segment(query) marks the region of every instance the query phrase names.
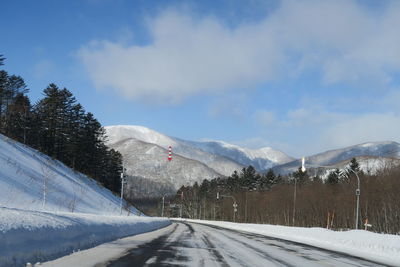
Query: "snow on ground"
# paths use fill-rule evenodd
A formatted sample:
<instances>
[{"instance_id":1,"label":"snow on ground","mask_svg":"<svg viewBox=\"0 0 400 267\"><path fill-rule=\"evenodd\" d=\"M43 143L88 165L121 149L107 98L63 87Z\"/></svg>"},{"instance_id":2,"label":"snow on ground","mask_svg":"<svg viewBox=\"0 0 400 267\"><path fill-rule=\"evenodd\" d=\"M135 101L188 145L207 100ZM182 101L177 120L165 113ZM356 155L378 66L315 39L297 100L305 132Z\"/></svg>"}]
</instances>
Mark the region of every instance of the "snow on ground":
<instances>
[{"instance_id":1,"label":"snow on ground","mask_svg":"<svg viewBox=\"0 0 400 267\"><path fill-rule=\"evenodd\" d=\"M124 203L123 216L120 216L120 198L100 185L94 180L69 168L62 163L47 156L31 148L4 136L0 134L0 266L23 266L28 261L34 262L66 255L73 251L90 247L126 236L155 230L170 224L169 220L158 218L140 217L135 215L140 214L137 209Z\"/></svg>"},{"instance_id":2,"label":"snow on ground","mask_svg":"<svg viewBox=\"0 0 400 267\"><path fill-rule=\"evenodd\" d=\"M0 266L22 266L29 262L34 263L52 259L66 255L76 251L88 248L123 237L139 234L155 230L170 225L170 220L162 218L154 218L150 217L103 215L76 213L64 213L66 212L53 213L2 207L0 211Z\"/></svg>"},{"instance_id":3,"label":"snow on ground","mask_svg":"<svg viewBox=\"0 0 400 267\"><path fill-rule=\"evenodd\" d=\"M360 257L369 260L392 266L400 266L400 236L396 235L382 234L374 233L362 230L354 230L338 232L322 228L313 228L293 227L259 224L249 224L235 223L220 221L190 220L185 221L213 225L230 229L255 233L296 242L343 253Z\"/></svg>"},{"instance_id":4,"label":"snow on ground","mask_svg":"<svg viewBox=\"0 0 400 267\"><path fill-rule=\"evenodd\" d=\"M0 207L7 207L36 210L75 212L110 214L120 214L120 201L112 192L99 185L96 181L84 175L69 168L62 163L47 156L31 148L4 136L0 134ZM137 210L131 206L129 211L125 210L123 214L130 213L137 213ZM43 206L43 193L45 187L46 199L44 209Z\"/></svg>"}]
</instances>

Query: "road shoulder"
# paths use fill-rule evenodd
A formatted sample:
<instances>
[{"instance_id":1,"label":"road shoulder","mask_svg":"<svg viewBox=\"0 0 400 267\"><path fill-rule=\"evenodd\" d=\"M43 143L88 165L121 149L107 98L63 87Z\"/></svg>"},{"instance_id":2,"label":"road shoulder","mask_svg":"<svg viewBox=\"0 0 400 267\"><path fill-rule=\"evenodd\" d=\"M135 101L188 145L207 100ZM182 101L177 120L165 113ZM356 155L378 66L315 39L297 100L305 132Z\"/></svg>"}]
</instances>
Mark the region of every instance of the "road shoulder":
<instances>
[{"instance_id":1,"label":"road shoulder","mask_svg":"<svg viewBox=\"0 0 400 267\"><path fill-rule=\"evenodd\" d=\"M49 267L53 266L64 267L76 266L85 267L90 267L94 266L98 267L107 265L107 263L115 259L123 256L127 251L158 238L163 235L166 235L174 229L174 222L168 226L154 231L153 231L124 238L110 242L85 250L79 251L52 261L42 263L41 266L45 266Z\"/></svg>"}]
</instances>

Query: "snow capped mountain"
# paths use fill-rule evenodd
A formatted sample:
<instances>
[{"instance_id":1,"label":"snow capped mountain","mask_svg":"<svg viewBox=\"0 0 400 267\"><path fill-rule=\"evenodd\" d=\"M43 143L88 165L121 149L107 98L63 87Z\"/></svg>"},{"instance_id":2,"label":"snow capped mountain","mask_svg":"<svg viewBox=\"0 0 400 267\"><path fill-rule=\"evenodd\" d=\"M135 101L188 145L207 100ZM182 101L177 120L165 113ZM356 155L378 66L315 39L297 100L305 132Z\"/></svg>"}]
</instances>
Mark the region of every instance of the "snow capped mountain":
<instances>
[{"instance_id":1,"label":"snow capped mountain","mask_svg":"<svg viewBox=\"0 0 400 267\"><path fill-rule=\"evenodd\" d=\"M349 160L354 157L362 157L385 158L400 158L400 144L396 142L385 141L387 142L370 142L348 147L340 149L332 150L321 153L311 156L305 158L306 163L306 167L327 166L331 166L336 169L335 165ZM285 174L293 172L297 170L301 165L301 161L302 160L299 159L277 166L272 169L278 173ZM369 169L366 167L365 172Z\"/></svg>"},{"instance_id":2,"label":"snow capped mountain","mask_svg":"<svg viewBox=\"0 0 400 267\"><path fill-rule=\"evenodd\" d=\"M222 175L228 176L232 174L234 170L240 170L245 166L252 165L259 171L263 171L276 165L285 163L294 160L280 151L267 147L255 150L244 148L221 141L190 141L167 136L142 126L118 125L120 126L109 126L105 127L109 140L109 145L127 138L134 138L143 142L156 144L166 148L171 144L173 147L173 153L195 160L202 162Z\"/></svg>"},{"instance_id":3,"label":"snow capped mountain","mask_svg":"<svg viewBox=\"0 0 400 267\"><path fill-rule=\"evenodd\" d=\"M74 171L63 164L29 147L15 141L0 134L0 206L11 208L18 208L26 210L37 210L75 212L117 215L120 211L120 200L110 191L102 187L94 180L80 173ZM45 187L46 200L43 208L43 193ZM131 212L136 212L135 208L131 207Z\"/></svg>"},{"instance_id":4,"label":"snow capped mountain","mask_svg":"<svg viewBox=\"0 0 400 267\"><path fill-rule=\"evenodd\" d=\"M135 177L139 177L144 178L162 185L163 192L159 192L160 194L177 192L176 191L181 185L190 185L196 182L201 183L203 179L211 179L222 175L200 162L175 154L172 161L167 161L168 150L158 145L141 141L134 138L122 140L116 143L111 144L110 146L120 152L124 158L124 165L127 175L131 176L132 181L128 181L128 187L134 186L134 182Z\"/></svg>"},{"instance_id":5,"label":"snow capped mountain","mask_svg":"<svg viewBox=\"0 0 400 267\"><path fill-rule=\"evenodd\" d=\"M179 155L188 159L194 160L206 165L218 173L218 176L224 175L227 176L231 175L233 171L242 169L244 166L238 163L233 160L226 157L204 151L196 147L189 145L182 140L176 138L172 138L142 126L129 126L122 125L118 126L109 126L105 127L108 137L108 145L114 148L114 144L126 139L135 139L147 143L154 144L165 149L169 146L173 146L173 155ZM130 149L134 151L135 147L134 146Z\"/></svg>"},{"instance_id":6,"label":"snow capped mountain","mask_svg":"<svg viewBox=\"0 0 400 267\"><path fill-rule=\"evenodd\" d=\"M171 138L167 136L150 129L142 126L128 125L118 125L116 126L108 126L104 127L106 131L108 138L108 143L110 144L118 142L122 140L127 139L133 138L147 143L156 144L162 147L175 146L177 143Z\"/></svg>"},{"instance_id":7,"label":"snow capped mountain","mask_svg":"<svg viewBox=\"0 0 400 267\"><path fill-rule=\"evenodd\" d=\"M295 160L284 153L269 147L265 147L257 150L245 148L222 141L189 141L167 136L142 126L129 126L122 125L105 127L109 140L108 144L122 153L124 158L131 157L131 160L125 159L131 175L149 178L170 188L177 188L182 185L190 184L196 181L200 182L204 179L210 179L221 175L230 176L234 170L240 171L245 166L251 165L261 172L271 168L277 173L286 174L296 171L301 165L301 159ZM380 158L400 158L400 144L395 142L369 142L340 149L332 150L306 157L306 166L309 170L314 166L325 166L334 169L341 165L345 166L352 157L369 157L369 160L362 158L361 167L368 171L376 171L377 167L389 163L387 159L376 159ZM166 150L170 144L173 148L174 160L168 166ZM146 154L145 156L130 156L135 153ZM171 167L178 168L173 171Z\"/></svg>"},{"instance_id":8,"label":"snow capped mountain","mask_svg":"<svg viewBox=\"0 0 400 267\"><path fill-rule=\"evenodd\" d=\"M236 161L245 166L251 165L259 171L263 171L277 165L286 163L292 161L293 159L282 152L269 147L266 147L256 150L245 148L235 145L230 144L222 141L205 141L201 142L187 141L182 140L180 141L203 150L204 151L226 157Z\"/></svg>"}]
</instances>

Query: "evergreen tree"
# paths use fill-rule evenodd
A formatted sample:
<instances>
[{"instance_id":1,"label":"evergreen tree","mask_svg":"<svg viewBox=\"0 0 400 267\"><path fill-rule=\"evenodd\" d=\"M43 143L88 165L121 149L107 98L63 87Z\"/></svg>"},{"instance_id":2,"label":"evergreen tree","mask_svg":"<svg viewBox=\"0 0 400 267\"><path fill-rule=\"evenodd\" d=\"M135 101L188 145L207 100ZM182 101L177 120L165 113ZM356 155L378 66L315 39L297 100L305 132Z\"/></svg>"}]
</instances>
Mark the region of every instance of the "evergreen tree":
<instances>
[{"instance_id":1,"label":"evergreen tree","mask_svg":"<svg viewBox=\"0 0 400 267\"><path fill-rule=\"evenodd\" d=\"M55 84L51 84L43 91L44 97L32 107L29 98L25 95L29 91L24 81L20 76L10 75L5 70L0 70L0 132L8 136L33 147L48 155L61 161L67 165L92 177L103 183L106 187L115 192L119 192L121 184L120 175L122 168L122 155L118 152L105 146L106 135L104 129L91 113L86 113L71 92L65 88L60 90ZM4 64L4 57L0 54L0 66Z\"/></svg>"},{"instance_id":2,"label":"evergreen tree","mask_svg":"<svg viewBox=\"0 0 400 267\"><path fill-rule=\"evenodd\" d=\"M292 174L293 176L296 180L299 185L301 185L305 184L310 181L307 171L303 172L300 166L297 171Z\"/></svg>"},{"instance_id":3,"label":"evergreen tree","mask_svg":"<svg viewBox=\"0 0 400 267\"><path fill-rule=\"evenodd\" d=\"M240 186L244 187L248 189L252 189L258 187L259 181L261 177L256 173L256 171L253 166L252 167L251 165L246 168L243 168L240 175Z\"/></svg>"},{"instance_id":4,"label":"evergreen tree","mask_svg":"<svg viewBox=\"0 0 400 267\"><path fill-rule=\"evenodd\" d=\"M277 182L277 178L273 170L270 168L266 174L265 176L266 180L266 184L270 187Z\"/></svg>"},{"instance_id":5,"label":"evergreen tree","mask_svg":"<svg viewBox=\"0 0 400 267\"><path fill-rule=\"evenodd\" d=\"M31 107L29 98L21 93L19 93L15 98L12 104L9 105L7 112L7 117L9 121L6 125L8 126L4 131L6 135L23 143L26 145L29 132L30 124L30 117Z\"/></svg>"},{"instance_id":6,"label":"evergreen tree","mask_svg":"<svg viewBox=\"0 0 400 267\"><path fill-rule=\"evenodd\" d=\"M208 193L210 189L210 181L209 181L206 179L204 179L201 184L200 187L199 191L199 195L203 198L206 198Z\"/></svg>"},{"instance_id":7,"label":"evergreen tree","mask_svg":"<svg viewBox=\"0 0 400 267\"><path fill-rule=\"evenodd\" d=\"M339 183L340 174L340 170L338 169L335 170L330 172L327 178L326 183L330 185L335 185Z\"/></svg>"},{"instance_id":8,"label":"evergreen tree","mask_svg":"<svg viewBox=\"0 0 400 267\"><path fill-rule=\"evenodd\" d=\"M350 162L350 169L357 173L360 172L360 167L358 161L357 162L356 158L352 158Z\"/></svg>"},{"instance_id":9,"label":"evergreen tree","mask_svg":"<svg viewBox=\"0 0 400 267\"><path fill-rule=\"evenodd\" d=\"M9 107L13 105L17 96L20 96L25 94L29 91L26 86L24 80L20 76L12 75L10 77L6 71L1 70L0 73L0 131L4 134L8 135L10 130L10 129L14 127L12 124L14 123L11 117L12 113L8 112L9 111Z\"/></svg>"}]
</instances>

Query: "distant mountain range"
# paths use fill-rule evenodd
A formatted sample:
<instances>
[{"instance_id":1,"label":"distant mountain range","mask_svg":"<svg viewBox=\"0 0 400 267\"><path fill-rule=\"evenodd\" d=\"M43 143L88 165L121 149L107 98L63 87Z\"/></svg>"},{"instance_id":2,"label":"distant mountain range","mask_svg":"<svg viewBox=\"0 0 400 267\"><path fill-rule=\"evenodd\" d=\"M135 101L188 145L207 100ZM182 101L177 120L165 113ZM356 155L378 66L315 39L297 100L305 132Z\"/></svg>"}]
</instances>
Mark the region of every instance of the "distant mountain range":
<instances>
[{"instance_id":1,"label":"distant mountain range","mask_svg":"<svg viewBox=\"0 0 400 267\"><path fill-rule=\"evenodd\" d=\"M352 157L364 157L396 159L400 158L400 144L396 142L369 142L340 149L332 150L306 157L305 162L306 168L318 168L318 166L323 166L335 168L348 162ZM297 170L301 165L301 158L287 163L276 166L272 168L276 173L285 174L291 173Z\"/></svg>"},{"instance_id":2,"label":"distant mountain range","mask_svg":"<svg viewBox=\"0 0 400 267\"><path fill-rule=\"evenodd\" d=\"M196 141L189 141L167 136L142 126L109 126L105 128L109 138L108 143L112 148L115 143L132 139L156 145L165 149L169 146L173 146L173 153L205 164L219 174L227 176L232 174L234 170L239 170L246 166L251 165L259 171L268 169L276 165L288 162L294 159L281 152L268 147L262 148L258 150L253 150L233 145L220 141L206 141L202 142Z\"/></svg>"},{"instance_id":3,"label":"distant mountain range","mask_svg":"<svg viewBox=\"0 0 400 267\"><path fill-rule=\"evenodd\" d=\"M124 163L128 174L132 177L139 177L160 184L160 194L170 193L182 186L196 182L201 183L203 179L210 179L222 176L230 176L235 170L239 171L244 167L251 165L259 172L264 172L271 168L277 173L286 174L296 171L301 165L301 160L293 158L278 150L268 147L255 150L246 148L220 141L190 141L168 136L142 126L123 125L105 127L108 138L108 146L120 151L124 158ZM311 170L317 166L326 166L326 170L330 168L334 169L339 166L345 166L351 158L356 157L360 158L370 170L375 170L391 158L393 162L400 158L400 144L395 142L371 142L326 152L306 157L306 167ZM173 159L170 163L167 159L169 146L173 147Z\"/></svg>"}]
</instances>

